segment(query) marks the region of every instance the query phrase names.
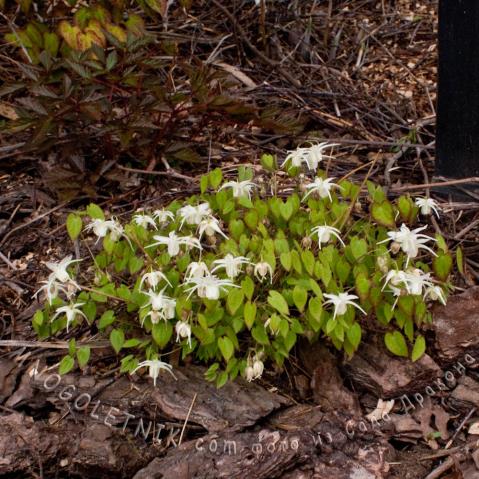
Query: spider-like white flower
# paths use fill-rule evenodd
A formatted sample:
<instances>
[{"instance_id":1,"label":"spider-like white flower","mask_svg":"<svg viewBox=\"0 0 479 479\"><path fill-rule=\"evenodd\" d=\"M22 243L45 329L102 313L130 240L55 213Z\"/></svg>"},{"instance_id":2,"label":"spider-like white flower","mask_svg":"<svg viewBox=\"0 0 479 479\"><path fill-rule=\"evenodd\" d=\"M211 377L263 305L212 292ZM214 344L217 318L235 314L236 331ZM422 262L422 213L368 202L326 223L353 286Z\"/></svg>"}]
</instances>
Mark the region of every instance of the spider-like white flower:
<instances>
[{"instance_id":1,"label":"spider-like white flower","mask_svg":"<svg viewBox=\"0 0 479 479\"><path fill-rule=\"evenodd\" d=\"M189 324L185 321L178 321L175 326L175 330L177 334L176 339L177 343L178 342L183 338L187 338L187 341L191 349L191 328Z\"/></svg>"},{"instance_id":2,"label":"spider-like white flower","mask_svg":"<svg viewBox=\"0 0 479 479\"><path fill-rule=\"evenodd\" d=\"M142 276L140 281L139 288L141 290L143 284L146 280L147 285L152 288L155 289L158 284L159 284L161 280L164 280L171 288L171 284L165 275L160 271L152 271L146 273Z\"/></svg>"},{"instance_id":3,"label":"spider-like white flower","mask_svg":"<svg viewBox=\"0 0 479 479\"><path fill-rule=\"evenodd\" d=\"M222 236L226 239L229 238L224 234L219 225L219 220L211 216L205 218L199 223L198 228L198 235L200 240L201 240L204 233L208 236L213 236L216 232Z\"/></svg>"},{"instance_id":4,"label":"spider-like white flower","mask_svg":"<svg viewBox=\"0 0 479 479\"><path fill-rule=\"evenodd\" d=\"M161 225L165 225L172 221L174 221L175 217L173 213L170 211L162 209L158 209L153 212L153 218Z\"/></svg>"},{"instance_id":5,"label":"spider-like white flower","mask_svg":"<svg viewBox=\"0 0 479 479\"><path fill-rule=\"evenodd\" d=\"M109 220L98 219L94 219L85 227L85 231L92 231L97 237L97 243L99 239L105 237L109 232L112 241L117 241L124 233L123 226L115 219L113 218Z\"/></svg>"},{"instance_id":6,"label":"spider-like white flower","mask_svg":"<svg viewBox=\"0 0 479 479\"><path fill-rule=\"evenodd\" d=\"M175 232L173 231L167 236L154 235L153 238L156 241L152 244L145 247L148 248L154 247L160 245L166 245L168 253L171 257L173 257L179 254L181 245L185 245L189 247L194 247L200 250L202 249L200 242L198 239L191 236L185 236L181 237L177 236Z\"/></svg>"},{"instance_id":7,"label":"spider-like white flower","mask_svg":"<svg viewBox=\"0 0 479 479\"><path fill-rule=\"evenodd\" d=\"M218 300L221 291L226 291L228 287L238 287L240 286L233 284L232 280L220 279L215 275L211 274L203 277L194 277L188 278L184 284L186 286L193 285L185 291L189 292L189 298L193 292L197 293L198 297L213 300Z\"/></svg>"},{"instance_id":8,"label":"spider-like white flower","mask_svg":"<svg viewBox=\"0 0 479 479\"><path fill-rule=\"evenodd\" d=\"M344 293L332 294L324 294L324 297L328 298L328 300L324 302L324 305L330 304L334 305L334 309L333 320L338 316L343 316L347 311L348 304L349 305L353 306L360 310L363 314L367 314L354 300L359 299L358 296L349 294L342 292Z\"/></svg>"},{"instance_id":9,"label":"spider-like white flower","mask_svg":"<svg viewBox=\"0 0 479 479\"><path fill-rule=\"evenodd\" d=\"M65 314L67 321L66 327L68 333L69 326L75 319L77 315L80 315L87 319L86 315L82 312L79 308L86 303L76 303L71 305L62 306L58 308L52 318L52 321L61 314Z\"/></svg>"},{"instance_id":10,"label":"spider-like white flower","mask_svg":"<svg viewBox=\"0 0 479 479\"><path fill-rule=\"evenodd\" d=\"M69 255L64 258L58 263L54 262L45 262L45 264L52 272L53 278L61 283L65 283L72 280L67 270L69 266L74 263L82 261L82 259L72 259L72 255Z\"/></svg>"},{"instance_id":11,"label":"spider-like white flower","mask_svg":"<svg viewBox=\"0 0 479 479\"><path fill-rule=\"evenodd\" d=\"M191 262L188 266L185 273L185 277L186 279L197 278L201 278L206 276L210 274L210 272L207 266L204 262L200 261L201 262Z\"/></svg>"},{"instance_id":12,"label":"spider-like white flower","mask_svg":"<svg viewBox=\"0 0 479 479\"><path fill-rule=\"evenodd\" d=\"M438 300L444 305L446 305L446 299L444 295L444 293L441 287L437 285L429 285L424 294L424 299L428 298L433 301L438 301Z\"/></svg>"},{"instance_id":13,"label":"spider-like white flower","mask_svg":"<svg viewBox=\"0 0 479 479\"><path fill-rule=\"evenodd\" d=\"M257 279L262 282L268 275L269 273L270 278L270 282L272 285L273 277L273 272L272 268L270 264L266 262L260 262L255 265L254 270L254 274Z\"/></svg>"},{"instance_id":14,"label":"spider-like white flower","mask_svg":"<svg viewBox=\"0 0 479 479\"><path fill-rule=\"evenodd\" d=\"M437 240L420 232L427 228L427 226L417 228L411 231L405 224L402 224L399 231L392 231L387 233L388 238L378 243L380 244L392 241L396 242L402 250L407 256L406 267L408 264L410 259L417 257L420 249L425 249L435 256L437 256L435 252L425 244L429 241L437 242Z\"/></svg>"},{"instance_id":15,"label":"spider-like white flower","mask_svg":"<svg viewBox=\"0 0 479 479\"><path fill-rule=\"evenodd\" d=\"M148 296L148 302L142 307L144 308L150 306L152 310L158 312L160 316L160 318L166 320L173 319L175 315L176 300L164 294L165 288L159 292L157 292L150 290L144 293Z\"/></svg>"},{"instance_id":16,"label":"spider-like white flower","mask_svg":"<svg viewBox=\"0 0 479 479\"><path fill-rule=\"evenodd\" d=\"M439 212L441 209L439 205L434 199L430 198L424 198L420 197L415 200L415 204L419 207L422 215L430 215L433 211L439 219Z\"/></svg>"},{"instance_id":17,"label":"spider-like white flower","mask_svg":"<svg viewBox=\"0 0 479 479\"><path fill-rule=\"evenodd\" d=\"M146 229L150 226L154 229L157 230L158 228L155 221L153 217L149 215L141 213L133 215L133 221L138 225Z\"/></svg>"},{"instance_id":18,"label":"spider-like white flower","mask_svg":"<svg viewBox=\"0 0 479 479\"><path fill-rule=\"evenodd\" d=\"M59 282L56 278L54 273L50 273L47 280L40 281L43 285L34 293L32 297L35 298L39 295L40 292L44 291L49 304L52 304L53 300L61 293L65 295L68 300L79 290L80 290L80 286L76 282L71 279L64 283Z\"/></svg>"},{"instance_id":19,"label":"spider-like white flower","mask_svg":"<svg viewBox=\"0 0 479 479\"><path fill-rule=\"evenodd\" d=\"M304 161L310 170L316 171L320 163L325 159L333 158L333 156L327 155L323 152L328 148L331 148L338 145L327 143L329 142L325 142L321 143L312 144L309 148L306 148Z\"/></svg>"},{"instance_id":20,"label":"spider-like white flower","mask_svg":"<svg viewBox=\"0 0 479 479\"><path fill-rule=\"evenodd\" d=\"M324 225L322 226L317 226L312 229L312 234L316 234L318 237L318 242L319 248L320 250L323 243L328 243L331 239L331 235L337 238L344 247L344 243L339 235L340 230L331 226Z\"/></svg>"},{"instance_id":21,"label":"spider-like white flower","mask_svg":"<svg viewBox=\"0 0 479 479\"><path fill-rule=\"evenodd\" d=\"M219 189L220 190L227 188L232 188L233 197L237 198L244 197L248 197L250 200L252 191L257 185L249 180L243 181L230 181L223 184Z\"/></svg>"},{"instance_id":22,"label":"spider-like white flower","mask_svg":"<svg viewBox=\"0 0 479 479\"><path fill-rule=\"evenodd\" d=\"M252 365L248 365L245 370L245 379L249 382L253 381L255 377L255 372Z\"/></svg>"},{"instance_id":23,"label":"spider-like white flower","mask_svg":"<svg viewBox=\"0 0 479 479\"><path fill-rule=\"evenodd\" d=\"M139 369L145 367L149 367L149 375L153 380L154 385L156 388L156 381L159 375L161 370L165 370L169 372L173 377L173 378L177 379L172 370L172 366L167 363L157 359L147 360L139 363L137 367L133 370L131 374L135 373Z\"/></svg>"},{"instance_id":24,"label":"spider-like white flower","mask_svg":"<svg viewBox=\"0 0 479 479\"><path fill-rule=\"evenodd\" d=\"M393 287L397 287L403 285L405 285L406 274L404 271L400 270L390 270L386 275L385 281L382 288L382 291L389 285Z\"/></svg>"},{"instance_id":25,"label":"spider-like white flower","mask_svg":"<svg viewBox=\"0 0 479 479\"><path fill-rule=\"evenodd\" d=\"M241 256L235 257L229 253L222 259L213 261L213 265L217 265L212 269L212 273L216 272L219 269L224 268L227 275L229 279L233 279L237 277L241 272L241 268L243 264L253 264L248 258Z\"/></svg>"},{"instance_id":26,"label":"spider-like white flower","mask_svg":"<svg viewBox=\"0 0 479 479\"><path fill-rule=\"evenodd\" d=\"M309 191L304 195L303 200L304 201L313 193L317 193L320 198L324 198L328 197L330 201L332 201L331 192L331 188L336 188L340 189L341 187L333 183L332 182L334 178L326 179L321 178L317 177L315 181L305 186Z\"/></svg>"},{"instance_id":27,"label":"spider-like white flower","mask_svg":"<svg viewBox=\"0 0 479 479\"><path fill-rule=\"evenodd\" d=\"M299 147L294 150L287 151L287 155L284 161L281 166L284 167L289 161L291 167L295 167L299 168L306 159L307 152L307 148Z\"/></svg>"},{"instance_id":28,"label":"spider-like white flower","mask_svg":"<svg viewBox=\"0 0 479 479\"><path fill-rule=\"evenodd\" d=\"M205 202L198 205L197 206L187 205L179 209L178 213L182 219L180 225L180 229L182 228L185 222L189 225L199 225L204 218L210 216L212 211L209 203Z\"/></svg>"},{"instance_id":29,"label":"spider-like white flower","mask_svg":"<svg viewBox=\"0 0 479 479\"><path fill-rule=\"evenodd\" d=\"M407 290L409 294L416 295L422 295L424 288L428 288L433 286L430 273L425 273L419 269L413 269L415 270L405 272L404 281Z\"/></svg>"}]
</instances>

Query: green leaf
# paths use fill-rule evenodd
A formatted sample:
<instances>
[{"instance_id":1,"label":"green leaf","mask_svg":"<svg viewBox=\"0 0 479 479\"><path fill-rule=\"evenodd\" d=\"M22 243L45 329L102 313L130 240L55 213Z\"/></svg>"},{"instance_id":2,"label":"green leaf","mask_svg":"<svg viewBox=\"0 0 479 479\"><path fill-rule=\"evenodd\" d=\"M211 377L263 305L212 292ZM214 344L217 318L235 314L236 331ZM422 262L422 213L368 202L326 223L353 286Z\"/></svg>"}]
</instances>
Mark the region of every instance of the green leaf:
<instances>
[{"instance_id":1,"label":"green leaf","mask_svg":"<svg viewBox=\"0 0 479 479\"><path fill-rule=\"evenodd\" d=\"M81 217L76 214L72 213L70 213L67 217L66 225L67 231L72 241L74 241L80 235L82 228L82 221Z\"/></svg>"},{"instance_id":2,"label":"green leaf","mask_svg":"<svg viewBox=\"0 0 479 479\"><path fill-rule=\"evenodd\" d=\"M284 339L284 343L287 350L289 352L295 344L297 339L297 334L290 330Z\"/></svg>"},{"instance_id":3,"label":"green leaf","mask_svg":"<svg viewBox=\"0 0 479 479\"><path fill-rule=\"evenodd\" d=\"M244 217L244 221L250 230L254 232L256 230L258 223L259 220L257 211L255 209L251 209L246 213Z\"/></svg>"},{"instance_id":4,"label":"green leaf","mask_svg":"<svg viewBox=\"0 0 479 479\"><path fill-rule=\"evenodd\" d=\"M216 168L209 173L209 181L212 188L217 189L220 185L222 181L223 177L222 171L220 168Z\"/></svg>"},{"instance_id":5,"label":"green leaf","mask_svg":"<svg viewBox=\"0 0 479 479\"><path fill-rule=\"evenodd\" d=\"M463 253L461 247L457 247L456 252L456 262L458 270L463 276L464 274L464 266Z\"/></svg>"},{"instance_id":6,"label":"green leaf","mask_svg":"<svg viewBox=\"0 0 479 479\"><path fill-rule=\"evenodd\" d=\"M203 194L207 191L209 182L209 176L207 175L202 175L200 181L200 190L201 194Z\"/></svg>"},{"instance_id":7,"label":"green leaf","mask_svg":"<svg viewBox=\"0 0 479 479\"><path fill-rule=\"evenodd\" d=\"M264 169L268 171L272 172L276 170L276 161L274 156L270 154L263 154L260 158L260 162Z\"/></svg>"},{"instance_id":8,"label":"green leaf","mask_svg":"<svg viewBox=\"0 0 479 479\"><path fill-rule=\"evenodd\" d=\"M359 323L355 323L346 331L346 335L349 341L354 348L356 350L359 345L361 340L362 334L361 325L360 327Z\"/></svg>"},{"instance_id":9,"label":"green leaf","mask_svg":"<svg viewBox=\"0 0 479 479\"><path fill-rule=\"evenodd\" d=\"M34 314L32 320L33 323L39 327L43 324L44 320L44 315L43 311L39 309Z\"/></svg>"},{"instance_id":10,"label":"green leaf","mask_svg":"<svg viewBox=\"0 0 479 479\"><path fill-rule=\"evenodd\" d=\"M231 315L235 314L242 304L244 299L244 294L242 290L243 289L231 288L227 295L226 304L228 311Z\"/></svg>"},{"instance_id":11,"label":"green leaf","mask_svg":"<svg viewBox=\"0 0 479 479\"><path fill-rule=\"evenodd\" d=\"M218 346L226 362L228 362L233 355L234 351L234 346L232 340L225 336L218 339Z\"/></svg>"},{"instance_id":12,"label":"green leaf","mask_svg":"<svg viewBox=\"0 0 479 479\"><path fill-rule=\"evenodd\" d=\"M70 356L74 356L76 349L76 342L74 338L71 338L69 342L69 352Z\"/></svg>"},{"instance_id":13,"label":"green leaf","mask_svg":"<svg viewBox=\"0 0 479 479\"><path fill-rule=\"evenodd\" d=\"M280 254L280 261L285 270L289 272L291 268L292 264L292 259L291 252L287 251L289 252L284 252Z\"/></svg>"},{"instance_id":14,"label":"green leaf","mask_svg":"<svg viewBox=\"0 0 479 479\"><path fill-rule=\"evenodd\" d=\"M216 387L219 389L225 385L228 379L228 373L225 371L223 371L219 373L216 379Z\"/></svg>"},{"instance_id":15,"label":"green leaf","mask_svg":"<svg viewBox=\"0 0 479 479\"><path fill-rule=\"evenodd\" d=\"M167 345L171 338L173 331L173 327L170 322L160 321L160 322L152 326L152 335L154 340L158 346L162 349Z\"/></svg>"},{"instance_id":16,"label":"green leaf","mask_svg":"<svg viewBox=\"0 0 479 479\"><path fill-rule=\"evenodd\" d=\"M249 301L245 304L244 309L244 317L245 323L248 329L251 329L254 323L256 318L257 308L256 304Z\"/></svg>"},{"instance_id":17,"label":"green leaf","mask_svg":"<svg viewBox=\"0 0 479 479\"><path fill-rule=\"evenodd\" d=\"M113 310L108 310L103 313L99 321L98 326L100 330L104 329L115 321L115 317L114 312Z\"/></svg>"},{"instance_id":18,"label":"green leaf","mask_svg":"<svg viewBox=\"0 0 479 479\"><path fill-rule=\"evenodd\" d=\"M87 206L86 211L87 215L91 217L90 218L94 219L98 219L105 220L105 217L103 212L101 208L97 205L93 203L91 203Z\"/></svg>"},{"instance_id":19,"label":"green leaf","mask_svg":"<svg viewBox=\"0 0 479 479\"><path fill-rule=\"evenodd\" d=\"M247 275L241 283L241 287L245 295L248 300L251 300L253 296L255 287L254 281L248 276Z\"/></svg>"},{"instance_id":20,"label":"green leaf","mask_svg":"<svg viewBox=\"0 0 479 479\"><path fill-rule=\"evenodd\" d=\"M308 295L307 291L303 288L298 285L294 287L293 292L293 300L295 305L301 313L302 312L303 312L308 299Z\"/></svg>"},{"instance_id":21,"label":"green leaf","mask_svg":"<svg viewBox=\"0 0 479 479\"><path fill-rule=\"evenodd\" d=\"M59 365L59 374L62 375L66 374L72 370L74 366L74 358L69 355L65 356L64 356Z\"/></svg>"},{"instance_id":22,"label":"green leaf","mask_svg":"<svg viewBox=\"0 0 479 479\"><path fill-rule=\"evenodd\" d=\"M308 310L311 315L315 320L320 321L323 309L321 300L317 297L314 297L309 300Z\"/></svg>"},{"instance_id":23,"label":"green leaf","mask_svg":"<svg viewBox=\"0 0 479 479\"><path fill-rule=\"evenodd\" d=\"M129 258L128 265L129 271L132 275L140 271L144 264L144 260L143 259L136 256L132 256Z\"/></svg>"},{"instance_id":24,"label":"green leaf","mask_svg":"<svg viewBox=\"0 0 479 479\"><path fill-rule=\"evenodd\" d=\"M308 250L301 252L301 257L304 267L309 275L312 276L314 271L315 261L315 260L314 256L312 252Z\"/></svg>"},{"instance_id":25,"label":"green leaf","mask_svg":"<svg viewBox=\"0 0 479 479\"><path fill-rule=\"evenodd\" d=\"M381 225L389 228L394 230L395 226L394 209L389 201L385 201L381 203L373 203L371 206L371 213L372 217L377 223Z\"/></svg>"},{"instance_id":26,"label":"green leaf","mask_svg":"<svg viewBox=\"0 0 479 479\"><path fill-rule=\"evenodd\" d=\"M370 281L367 276L363 273L360 273L356 276L355 281L355 285L356 291L361 300L362 301L364 301L368 298L371 284Z\"/></svg>"},{"instance_id":27,"label":"green leaf","mask_svg":"<svg viewBox=\"0 0 479 479\"><path fill-rule=\"evenodd\" d=\"M274 290L270 290L268 298L268 303L274 308L282 314L287 316L288 314L289 316L289 308L287 303L283 296L278 292Z\"/></svg>"},{"instance_id":28,"label":"green leaf","mask_svg":"<svg viewBox=\"0 0 479 479\"><path fill-rule=\"evenodd\" d=\"M113 329L110 334L110 341L114 350L118 354L119 352L122 348L125 341L124 333L122 330L118 329Z\"/></svg>"},{"instance_id":29,"label":"green leaf","mask_svg":"<svg viewBox=\"0 0 479 479\"><path fill-rule=\"evenodd\" d=\"M363 239L356 237L352 237L350 243L351 250L353 257L357 260L358 260L362 258L367 254L368 250L368 246L367 242Z\"/></svg>"},{"instance_id":30,"label":"green leaf","mask_svg":"<svg viewBox=\"0 0 479 479\"><path fill-rule=\"evenodd\" d=\"M259 344L264 345L269 345L269 339L266 331L264 326L263 325L259 325L254 327L251 331L252 336Z\"/></svg>"},{"instance_id":31,"label":"green leaf","mask_svg":"<svg viewBox=\"0 0 479 479\"><path fill-rule=\"evenodd\" d=\"M387 349L397 356L406 357L409 355L407 346L406 341L404 337L401 332L397 331L393 333L389 332L385 334L385 342Z\"/></svg>"},{"instance_id":32,"label":"green leaf","mask_svg":"<svg viewBox=\"0 0 479 479\"><path fill-rule=\"evenodd\" d=\"M451 258L450 254L439 253L438 256L433 259L433 269L438 279L442 281L446 281L452 269L453 263L452 256Z\"/></svg>"},{"instance_id":33,"label":"green leaf","mask_svg":"<svg viewBox=\"0 0 479 479\"><path fill-rule=\"evenodd\" d=\"M411 356L411 360L414 362L421 358L425 352L426 350L426 343L425 338L421 335L419 335L416 339L412 352Z\"/></svg>"},{"instance_id":34,"label":"green leaf","mask_svg":"<svg viewBox=\"0 0 479 479\"><path fill-rule=\"evenodd\" d=\"M82 368L88 363L90 356L91 351L89 346L83 346L78 349L76 353L79 366Z\"/></svg>"},{"instance_id":35,"label":"green leaf","mask_svg":"<svg viewBox=\"0 0 479 479\"><path fill-rule=\"evenodd\" d=\"M289 220L292 216L294 212L294 208L292 203L289 200L285 202L280 204L280 211L281 215L285 221L289 221Z\"/></svg>"}]
</instances>

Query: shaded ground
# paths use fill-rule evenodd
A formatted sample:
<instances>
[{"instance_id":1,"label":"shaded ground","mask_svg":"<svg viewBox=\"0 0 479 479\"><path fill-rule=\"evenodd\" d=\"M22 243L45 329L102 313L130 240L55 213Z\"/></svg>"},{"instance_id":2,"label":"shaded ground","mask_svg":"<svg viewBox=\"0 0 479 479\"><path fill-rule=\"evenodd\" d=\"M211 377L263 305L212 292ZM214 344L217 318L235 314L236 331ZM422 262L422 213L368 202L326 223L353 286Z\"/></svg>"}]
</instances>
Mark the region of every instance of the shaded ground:
<instances>
[{"instance_id":1,"label":"shaded ground","mask_svg":"<svg viewBox=\"0 0 479 479\"><path fill-rule=\"evenodd\" d=\"M479 389L475 361L465 364L464 353L476 357L477 341L469 336L479 327L475 295L453 302L451 312L437 311L439 338L468 318L469 324L444 341L437 341L433 330L428 340L433 352L415 367L389 357L372 339L349 365L322 348L297 347L294 361L282 371L268 371L259 386L240 383L214 392L194 367L184 369L187 382L181 387L166 383L154 391L145 378L118 377L117 359L99 338L89 338L87 328L76 338L95 342L94 356L85 375L68 375L54 391L45 387L45 376L36 379L30 372L39 359L39 370L62 356L68 336L59 337L54 345L33 346L22 342L36 339L29 322L37 304L30 299L44 273L41 261L51 256L63 257L71 249L63 226L67 213L91 200L84 194L64 200L46 174L61 167L49 156L24 155L8 137L0 149L0 345L0 474L38 477L188 477L282 477L286 478L373 477L422 478L434 470L432 477L477 477L474 435L467 435L467 428L477 420ZM112 165L109 173L96 186L96 202L120 217L148 204L158 205L198 190L197 177L212 166L222 166L226 176L240 163L257 164L259 151L271 151L283 159L285 150L309 138L340 143L338 157L328 165L329 175L338 178L350 174L360 181L368 171L394 195L404 191L425 194L433 176L436 79L436 1L278 2L268 8L263 21L253 2L207 2L186 18L172 13L167 32L158 32L165 38L182 36L181 53L185 60L194 55L233 75L238 93L259 107L281 112L283 126L219 126L193 139L201 158L194 166L179 162L171 163L176 173L166 176L161 162L126 170L121 162ZM479 262L477 197L461 203L441 200L445 213L435 225L453 247L460 245L467 260L465 271L454 279L459 292L477 283ZM397 399L388 420L363 418L376 408L378 399ZM94 399L84 412L71 403L83 392ZM433 382L451 370L454 377L443 390ZM137 430L140 420L158 425L155 434ZM406 393L415 407L404 412L397 398ZM224 441L235 441L241 454L225 454ZM73 399L58 396L67 384L76 385ZM137 416L123 431L125 412ZM468 368L466 375L453 368L459 361ZM224 445L217 450L197 448L216 443ZM105 420L111 407L123 412ZM449 461L445 476L436 467ZM425 387L432 386L435 393L429 401ZM100 401L101 411L93 412L95 401ZM460 318L465 305L469 305L468 315ZM291 448L292 440L298 440L301 448ZM181 449L176 447L184 427ZM262 452L251 450L259 441ZM270 447L285 442L289 448Z\"/></svg>"}]
</instances>

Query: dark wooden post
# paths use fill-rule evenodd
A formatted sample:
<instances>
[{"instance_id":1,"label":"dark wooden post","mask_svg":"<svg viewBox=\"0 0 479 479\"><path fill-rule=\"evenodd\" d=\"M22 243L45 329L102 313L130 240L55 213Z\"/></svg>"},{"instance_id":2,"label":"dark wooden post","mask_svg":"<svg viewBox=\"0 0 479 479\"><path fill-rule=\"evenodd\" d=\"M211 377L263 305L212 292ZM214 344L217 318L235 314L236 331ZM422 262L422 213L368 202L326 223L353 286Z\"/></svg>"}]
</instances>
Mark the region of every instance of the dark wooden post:
<instances>
[{"instance_id":1,"label":"dark wooden post","mask_svg":"<svg viewBox=\"0 0 479 479\"><path fill-rule=\"evenodd\" d=\"M436 145L436 175L452 178L479 177L479 0L439 0L439 69Z\"/></svg>"}]
</instances>

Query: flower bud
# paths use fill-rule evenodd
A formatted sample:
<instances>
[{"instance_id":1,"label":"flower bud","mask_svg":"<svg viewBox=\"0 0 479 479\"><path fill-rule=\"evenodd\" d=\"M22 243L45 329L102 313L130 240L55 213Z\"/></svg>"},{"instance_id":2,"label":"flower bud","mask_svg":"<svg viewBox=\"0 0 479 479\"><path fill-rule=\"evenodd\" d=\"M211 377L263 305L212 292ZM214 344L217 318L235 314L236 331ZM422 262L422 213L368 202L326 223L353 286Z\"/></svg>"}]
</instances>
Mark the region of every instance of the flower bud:
<instances>
[{"instance_id":1,"label":"flower bud","mask_svg":"<svg viewBox=\"0 0 479 479\"><path fill-rule=\"evenodd\" d=\"M252 366L247 366L245 370L245 377L248 382L250 382L254 379L255 375L255 374L254 370Z\"/></svg>"},{"instance_id":2,"label":"flower bud","mask_svg":"<svg viewBox=\"0 0 479 479\"><path fill-rule=\"evenodd\" d=\"M303 238L301 243L303 248L306 249L310 249L312 244L312 240L310 236L307 236Z\"/></svg>"},{"instance_id":3,"label":"flower bud","mask_svg":"<svg viewBox=\"0 0 479 479\"><path fill-rule=\"evenodd\" d=\"M256 358L253 364L252 368L253 370L254 378L257 379L261 377L263 373L264 369L264 363L260 360L257 358Z\"/></svg>"},{"instance_id":4,"label":"flower bud","mask_svg":"<svg viewBox=\"0 0 479 479\"><path fill-rule=\"evenodd\" d=\"M394 240L391 244L391 251L393 254L397 254L400 250L401 248L401 244L395 241Z\"/></svg>"}]
</instances>

